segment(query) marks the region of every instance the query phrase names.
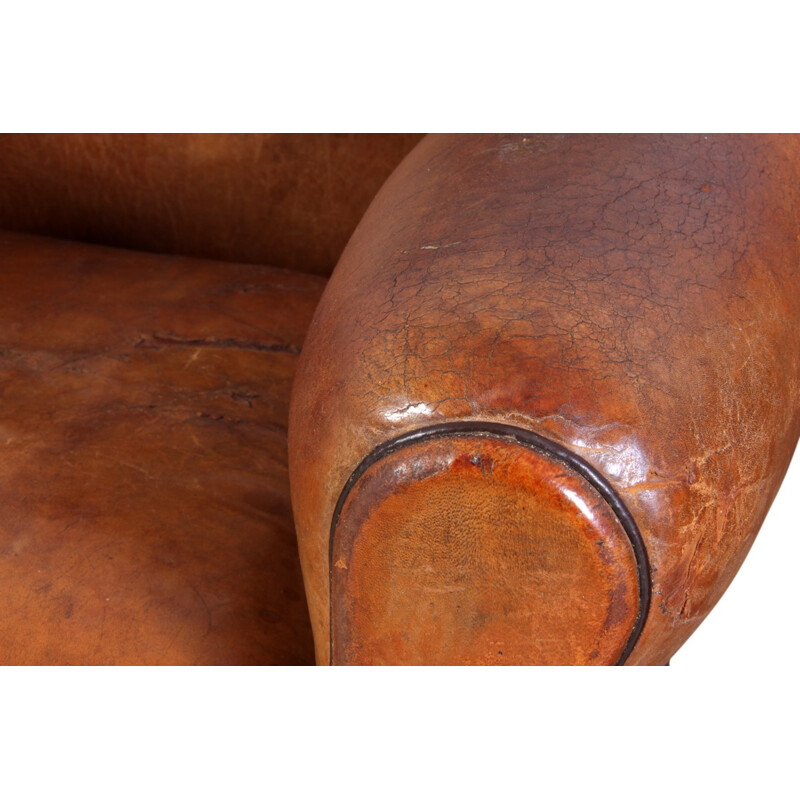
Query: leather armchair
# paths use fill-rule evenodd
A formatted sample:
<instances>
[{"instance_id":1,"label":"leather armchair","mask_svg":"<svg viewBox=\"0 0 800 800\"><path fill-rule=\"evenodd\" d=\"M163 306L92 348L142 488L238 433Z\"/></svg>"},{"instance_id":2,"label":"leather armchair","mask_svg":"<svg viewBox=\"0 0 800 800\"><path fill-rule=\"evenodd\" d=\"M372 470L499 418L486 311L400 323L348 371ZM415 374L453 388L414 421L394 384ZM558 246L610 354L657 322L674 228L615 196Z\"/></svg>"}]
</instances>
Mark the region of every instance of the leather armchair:
<instances>
[{"instance_id":1,"label":"leather armchair","mask_svg":"<svg viewBox=\"0 0 800 800\"><path fill-rule=\"evenodd\" d=\"M781 482L800 433L799 139L785 136L428 136L205 136L110 136L0 137L0 367L3 371L3 520L0 525L0 658L4 663L503 664L664 664L712 609L741 564Z\"/></svg>"}]
</instances>

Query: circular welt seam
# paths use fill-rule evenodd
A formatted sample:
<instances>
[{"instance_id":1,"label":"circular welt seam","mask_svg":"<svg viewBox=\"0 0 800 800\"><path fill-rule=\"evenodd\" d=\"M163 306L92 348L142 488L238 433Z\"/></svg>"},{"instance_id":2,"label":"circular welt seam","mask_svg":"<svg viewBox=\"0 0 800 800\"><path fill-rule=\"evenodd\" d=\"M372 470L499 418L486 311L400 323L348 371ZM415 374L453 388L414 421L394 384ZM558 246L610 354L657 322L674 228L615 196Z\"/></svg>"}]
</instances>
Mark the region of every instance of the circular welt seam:
<instances>
[{"instance_id":1,"label":"circular welt seam","mask_svg":"<svg viewBox=\"0 0 800 800\"><path fill-rule=\"evenodd\" d=\"M374 464L390 454L422 441L465 434L510 440L530 449L534 449L567 465L593 486L614 512L631 544L636 561L639 592L638 615L617 663L623 665L637 643L650 609L652 590L649 564L644 540L632 516L613 486L596 468L564 446L529 430L508 424L484 421L458 421L442 423L409 431L377 446L357 466L343 487L334 510L330 529L329 548L329 635L330 663L333 664L333 552L335 532L344 505L352 489L364 473Z\"/></svg>"}]
</instances>

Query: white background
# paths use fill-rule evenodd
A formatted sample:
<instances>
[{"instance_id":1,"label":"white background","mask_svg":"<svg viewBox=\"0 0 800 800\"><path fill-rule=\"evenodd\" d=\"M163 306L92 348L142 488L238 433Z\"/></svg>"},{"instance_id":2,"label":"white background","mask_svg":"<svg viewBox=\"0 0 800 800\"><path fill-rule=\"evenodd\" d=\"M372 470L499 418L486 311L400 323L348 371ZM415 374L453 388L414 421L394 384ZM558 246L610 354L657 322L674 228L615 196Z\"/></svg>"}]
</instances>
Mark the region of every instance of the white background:
<instances>
[{"instance_id":1,"label":"white background","mask_svg":"<svg viewBox=\"0 0 800 800\"><path fill-rule=\"evenodd\" d=\"M797 797L797 623L795 614L800 466L796 460L744 567L719 605L666 669L412 669L356 670L246 669L1 669L0 674L0 751L4 797L403 797L684 798ZM753 4L674 0L668 4L612 2L302 2L39 2L4 6L0 26L0 127L4 130L517 130L570 131L799 130L797 20L790 5L766 0Z\"/></svg>"}]
</instances>

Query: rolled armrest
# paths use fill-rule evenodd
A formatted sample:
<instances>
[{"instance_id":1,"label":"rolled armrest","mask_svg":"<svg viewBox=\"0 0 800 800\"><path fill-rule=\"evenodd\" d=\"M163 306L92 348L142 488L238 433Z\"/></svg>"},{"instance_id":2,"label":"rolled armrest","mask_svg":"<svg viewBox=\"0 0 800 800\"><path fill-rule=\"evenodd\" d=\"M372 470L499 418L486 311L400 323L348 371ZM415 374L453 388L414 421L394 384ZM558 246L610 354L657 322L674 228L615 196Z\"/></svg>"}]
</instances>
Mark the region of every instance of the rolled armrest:
<instances>
[{"instance_id":1,"label":"rolled armrest","mask_svg":"<svg viewBox=\"0 0 800 800\"><path fill-rule=\"evenodd\" d=\"M428 136L400 165L373 202L341 258L311 325L294 385L289 436L292 498L318 657L320 663L665 663L712 609L742 564L784 475L800 433L800 216L800 140L789 136L650 135L502 136Z\"/></svg>"}]
</instances>

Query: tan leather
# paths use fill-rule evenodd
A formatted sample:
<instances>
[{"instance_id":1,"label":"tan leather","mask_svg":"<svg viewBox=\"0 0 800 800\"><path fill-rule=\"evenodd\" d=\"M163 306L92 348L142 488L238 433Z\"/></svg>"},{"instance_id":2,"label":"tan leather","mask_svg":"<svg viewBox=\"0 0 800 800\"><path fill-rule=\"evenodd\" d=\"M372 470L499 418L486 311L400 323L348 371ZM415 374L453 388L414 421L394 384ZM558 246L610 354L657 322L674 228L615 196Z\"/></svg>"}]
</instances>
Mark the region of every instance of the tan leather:
<instances>
[{"instance_id":1,"label":"tan leather","mask_svg":"<svg viewBox=\"0 0 800 800\"><path fill-rule=\"evenodd\" d=\"M713 608L743 561L785 473L800 432L800 175L800 140L797 136L490 135L426 137L387 181L357 229L329 283L310 329L294 388L289 437L293 503L319 662L330 659L330 537L338 497L362 460L400 434L439 424L467 420L519 427L565 447L605 477L637 523L646 546L653 595L644 629L627 663L664 664ZM396 464L397 484L412 466ZM521 582L517 605L527 609Z\"/></svg>"},{"instance_id":2,"label":"tan leather","mask_svg":"<svg viewBox=\"0 0 800 800\"><path fill-rule=\"evenodd\" d=\"M583 665L617 663L623 655L639 612L636 554L618 517L588 481L547 454L499 437L462 434L418 441L392 450L368 467L348 495L335 526L332 547L332 635L334 664L402 664Z\"/></svg>"},{"instance_id":3,"label":"tan leather","mask_svg":"<svg viewBox=\"0 0 800 800\"><path fill-rule=\"evenodd\" d=\"M800 432L800 197L798 136L526 136L428 136L393 174L359 225L319 306L299 368L290 428L292 494L318 662L347 663L664 663L707 615L741 565L782 478ZM0 662L5 663L310 663L314 658L290 515L285 438L288 393L304 334L324 284L318 277L264 267L142 254L0 232ZM283 264L311 272L328 271L371 194L415 138L209 135L0 137L0 224L141 248ZM406 448L397 437L422 435Z\"/></svg>"},{"instance_id":4,"label":"tan leather","mask_svg":"<svg viewBox=\"0 0 800 800\"><path fill-rule=\"evenodd\" d=\"M373 196L394 168L421 138L416 134L4 134L0 136L0 228L142 250L277 266L328 276Z\"/></svg>"},{"instance_id":5,"label":"tan leather","mask_svg":"<svg viewBox=\"0 0 800 800\"><path fill-rule=\"evenodd\" d=\"M0 663L9 664L312 664L312 643L291 518L286 462L286 424L289 390L305 330L324 284L321 278L277 269L135 253L0 232L0 633Z\"/></svg>"}]
</instances>

